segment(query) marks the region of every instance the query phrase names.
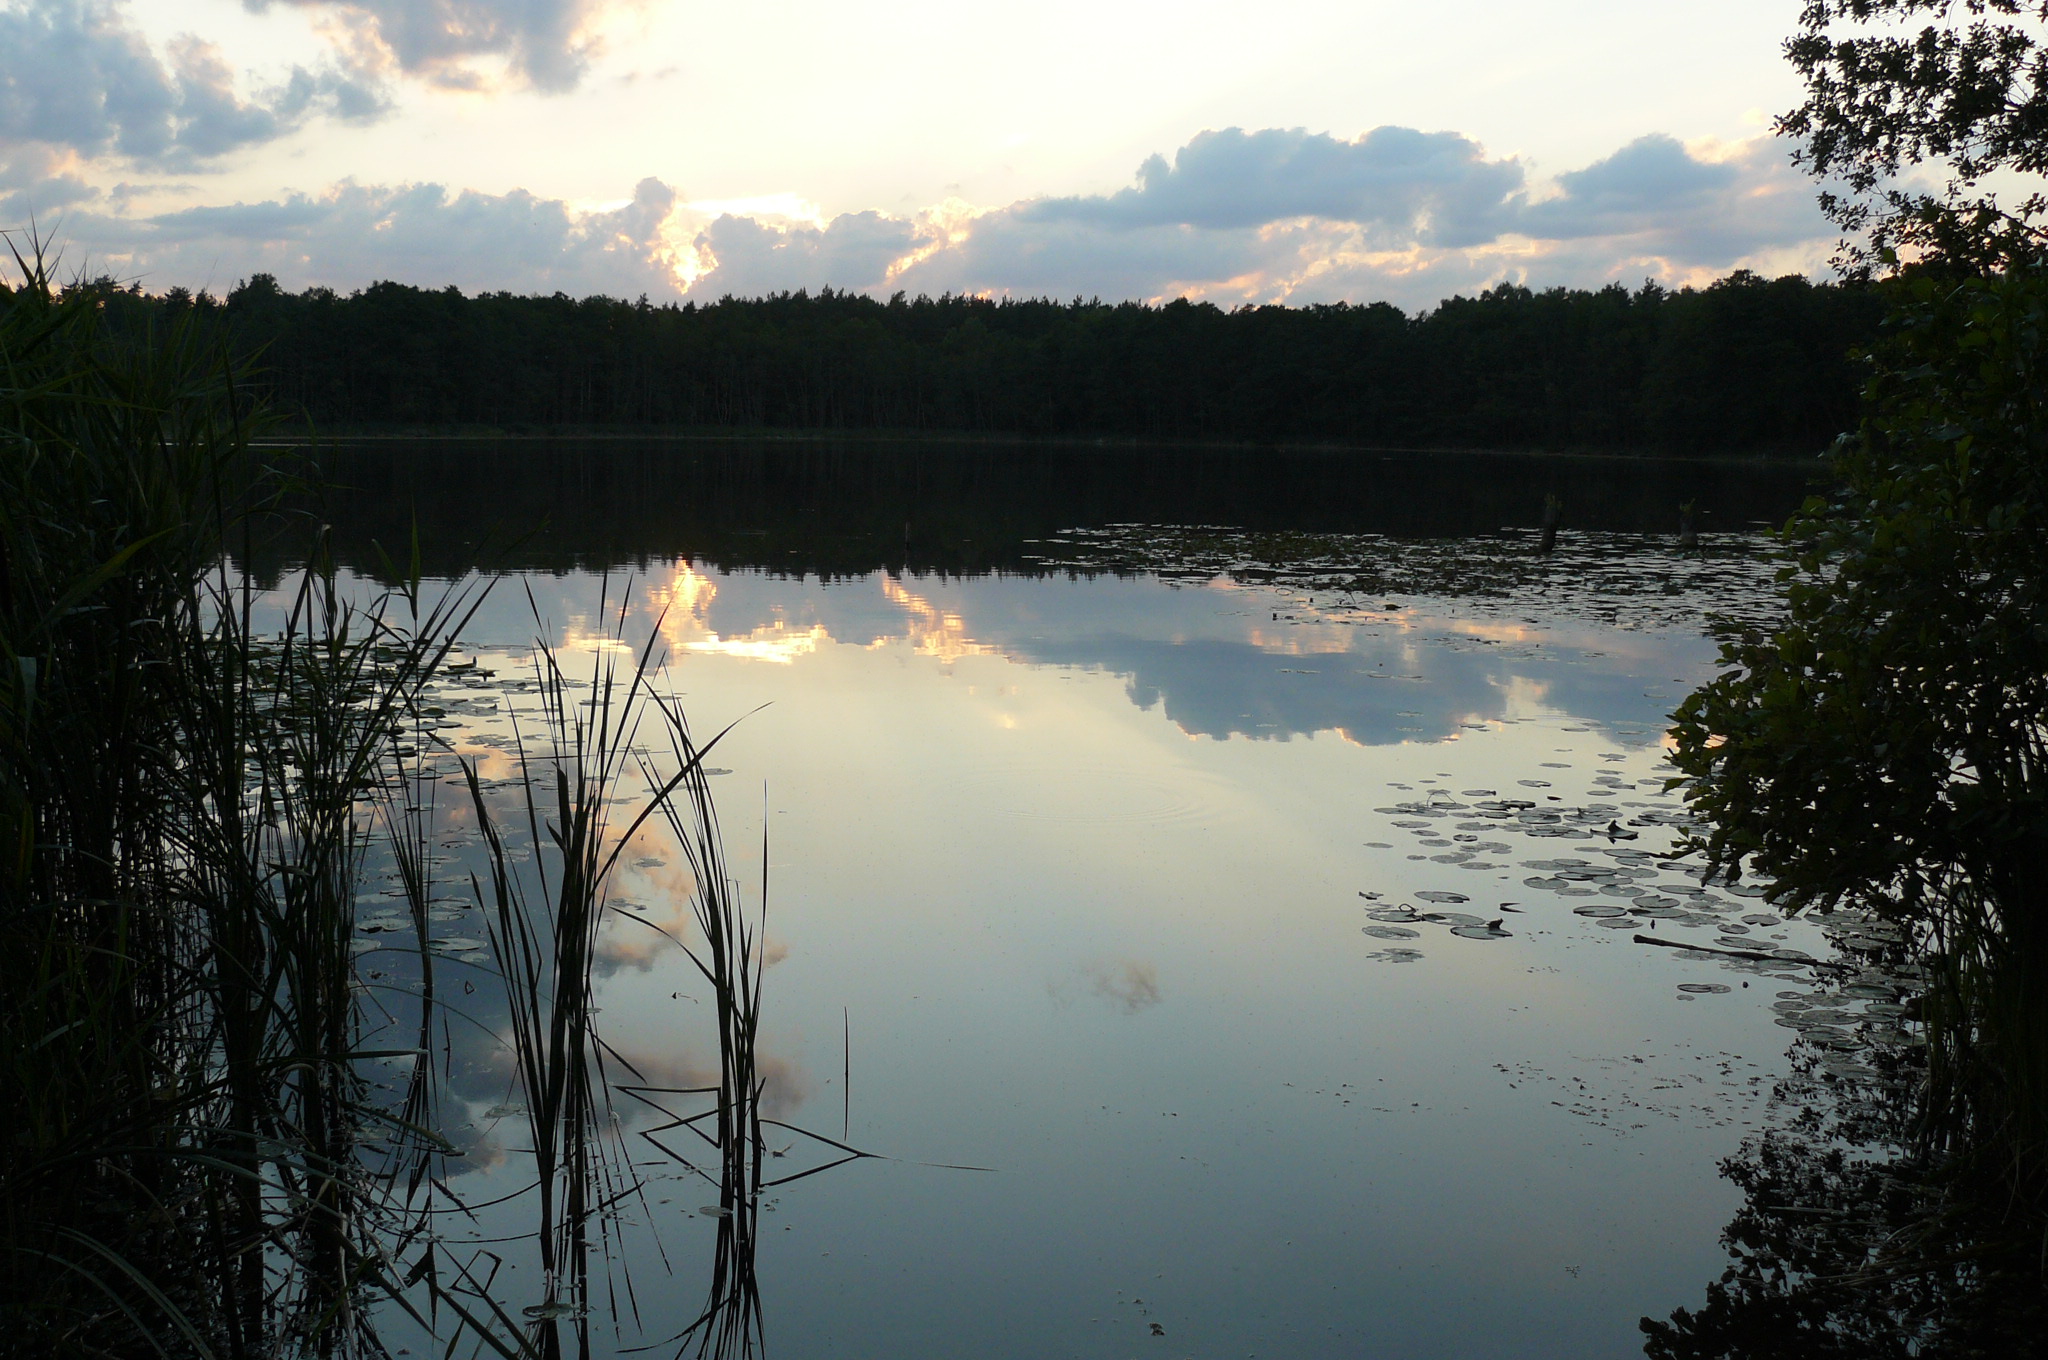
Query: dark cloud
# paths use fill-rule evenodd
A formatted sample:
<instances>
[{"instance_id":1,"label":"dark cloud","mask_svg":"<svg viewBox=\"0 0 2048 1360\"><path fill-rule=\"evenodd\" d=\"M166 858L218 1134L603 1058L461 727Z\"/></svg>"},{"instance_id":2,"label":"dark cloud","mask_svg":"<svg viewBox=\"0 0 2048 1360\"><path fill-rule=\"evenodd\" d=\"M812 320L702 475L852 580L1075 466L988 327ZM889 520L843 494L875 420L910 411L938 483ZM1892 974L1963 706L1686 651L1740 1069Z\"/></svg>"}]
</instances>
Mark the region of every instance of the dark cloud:
<instances>
[{"instance_id":1,"label":"dark cloud","mask_svg":"<svg viewBox=\"0 0 2048 1360\"><path fill-rule=\"evenodd\" d=\"M796 288L874 289L883 285L889 266L913 250L918 241L917 228L910 222L871 211L838 216L823 228L802 224L777 227L746 216L722 215L696 238L698 249L709 251L717 266L695 284L693 291L705 296L749 296Z\"/></svg>"},{"instance_id":2,"label":"dark cloud","mask_svg":"<svg viewBox=\"0 0 2048 1360\"><path fill-rule=\"evenodd\" d=\"M1665 219L1672 212L1698 211L1735 186L1741 175L1739 166L1725 162L1705 162L1695 159L1676 138L1655 133L1638 139L1610 156L1583 169L1558 175L1559 197L1531 206L1523 215L1523 228L1534 235L1563 238L1630 233L1643 229L1646 222Z\"/></svg>"},{"instance_id":3,"label":"dark cloud","mask_svg":"<svg viewBox=\"0 0 2048 1360\"><path fill-rule=\"evenodd\" d=\"M318 111L356 119L373 116L384 107L374 90L337 72L314 73L296 67L282 84L246 98L236 90L233 73L214 47L193 38L180 39L161 58L112 6L79 0L37 0L0 11L0 148L39 144L93 156L112 153L146 166L187 166L284 135Z\"/></svg>"},{"instance_id":4,"label":"dark cloud","mask_svg":"<svg viewBox=\"0 0 2048 1360\"><path fill-rule=\"evenodd\" d=\"M1735 149L1725 160L1701 160L1671 136L1659 134L1641 137L1603 160L1557 177L1559 195L1524 206L1515 226L1522 233L1539 240L1629 242L1650 253L1719 268L1753 251L1828 236L1832 229L1819 212L1812 183L1792 168L1780 144L1764 138Z\"/></svg>"},{"instance_id":5,"label":"dark cloud","mask_svg":"<svg viewBox=\"0 0 2048 1360\"><path fill-rule=\"evenodd\" d=\"M321 195L191 209L139 220L75 215L67 224L66 236L116 271L154 285L178 282L223 286L257 271L273 273L288 288L322 285L345 289L384 279L431 287L454 285L468 290L671 297L676 291L663 230L676 201L673 189L652 178L641 181L631 202L612 210L580 213L564 202L517 191L502 195L463 192L452 196L442 185L372 186L345 183Z\"/></svg>"},{"instance_id":6,"label":"dark cloud","mask_svg":"<svg viewBox=\"0 0 2048 1360\"><path fill-rule=\"evenodd\" d=\"M1456 134L1383 127L1352 142L1295 130L1204 132L1174 155L1148 159L1133 187L1105 195L1034 200L978 217L966 234L904 272L899 285L918 290L1156 298L1186 293L1230 301L1390 300L1412 308L1505 279L1582 284L1727 267L1753 254L1827 240L1833 232L1815 207L1812 185L1792 169L1780 143L1762 138L1709 160L1667 136L1644 137L1594 164L1558 176L1550 196L1537 198L1513 159L1489 159L1478 144Z\"/></svg>"},{"instance_id":7,"label":"dark cloud","mask_svg":"<svg viewBox=\"0 0 2048 1360\"><path fill-rule=\"evenodd\" d=\"M1813 267L1834 235L1779 143L1765 137L1706 155L1663 135L1640 138L1605 158L1532 187L1518 161L1489 158L1475 142L1453 134L1384 127L1350 142L1293 130L1203 132L1172 156L1148 160L1133 187L1102 195L1028 200L970 217L946 208L909 219L872 211L844 214L823 225L728 213L699 229L682 262L710 266L688 289L702 299L805 288L1154 300L1193 295L1222 303L1388 301L1414 310L1503 281L1594 286L1612 280L1698 281L1738 264L1769 270ZM72 208L65 231L98 258L145 280L215 286L263 269L290 286L357 287L379 278L480 290L678 294L673 191L649 179L621 209L589 214L532 194L453 193L439 185L340 185L324 193L132 218L117 193L96 201L70 144L117 146L128 126L108 113L92 133L86 108L17 101L0 112L20 127L39 117L88 128L73 140L0 141L0 207L91 205L98 215ZM162 87L174 91L175 129L188 157L210 156L261 137L323 96L308 86L285 88L269 105L235 98L216 57L196 45L173 49Z\"/></svg>"},{"instance_id":8,"label":"dark cloud","mask_svg":"<svg viewBox=\"0 0 2048 1360\"><path fill-rule=\"evenodd\" d=\"M1035 203L984 215L974 220L964 240L952 242L904 271L897 284L912 293L985 292L1030 296L1126 298L1158 296L1241 274L1266 254L1255 232L1241 229L1204 230L1182 225L1105 226L1076 219L1034 217Z\"/></svg>"},{"instance_id":9,"label":"dark cloud","mask_svg":"<svg viewBox=\"0 0 2048 1360\"><path fill-rule=\"evenodd\" d=\"M1454 247L1491 239L1510 199L1522 186L1523 168L1513 160L1489 160L1480 145L1458 134L1385 126L1350 141L1297 129L1225 130L1200 132L1169 161L1156 154L1139 167L1137 185L1106 196L1044 199L1018 209L1026 221L1075 221L1111 227L1178 225L1202 229L1243 229L1299 217L1316 217L1371 227L1393 238Z\"/></svg>"},{"instance_id":10,"label":"dark cloud","mask_svg":"<svg viewBox=\"0 0 2048 1360\"><path fill-rule=\"evenodd\" d=\"M251 11L262 12L275 5L318 11L338 23L357 60L454 88L481 88L490 82L478 66L479 59L501 61L517 79L540 90L561 91L575 87L586 70L593 48L587 25L604 6L604 0L243 0Z\"/></svg>"}]
</instances>

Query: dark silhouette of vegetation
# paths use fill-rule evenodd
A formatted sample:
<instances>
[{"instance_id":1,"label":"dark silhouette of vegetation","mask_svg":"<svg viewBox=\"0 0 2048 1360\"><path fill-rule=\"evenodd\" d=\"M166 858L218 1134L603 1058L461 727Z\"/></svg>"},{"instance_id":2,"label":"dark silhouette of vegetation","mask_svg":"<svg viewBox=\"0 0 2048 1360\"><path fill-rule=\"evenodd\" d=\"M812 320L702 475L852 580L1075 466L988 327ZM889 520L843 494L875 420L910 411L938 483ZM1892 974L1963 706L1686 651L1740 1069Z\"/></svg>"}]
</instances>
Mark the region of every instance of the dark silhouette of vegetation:
<instances>
[{"instance_id":1,"label":"dark silhouette of vegetation","mask_svg":"<svg viewBox=\"0 0 2048 1360\"><path fill-rule=\"evenodd\" d=\"M621 664L622 635L573 678L543 640L532 681L495 689L489 707L532 692L514 779L487 781L432 736L462 694L491 688L490 673L450 652L487 587L473 581L424 600L418 539L389 589L350 599L323 524L290 508L313 468L253 441L268 428L218 322L192 306L136 330L118 312L133 296L53 287L31 242L19 285L0 304L0 1029L0 1354L44 1357L315 1357L391 1355L394 1334L437 1352L537 1360L593 1355L592 1333L628 1325L631 1263L615 1258L623 1201L645 1204L644 1184L622 1154L614 1096L631 1067L605 1046L594 1023L595 942L617 912L611 873L639 826L665 822L696 876L687 890L705 946L677 944L712 985L722 1071L714 1089L630 1088L708 1144L680 1165L716 1186L737 1227L719 1233L710 1304L689 1333L699 1355L758 1354L752 1213L767 1180L755 1047L761 1008L760 927L728 875L702 759L718 741L694 742L677 701L654 690L655 643ZM475 1221L450 1175L467 1153L440 1129L475 1130L455 1087L476 1077L450 1046L480 1031L510 1064L503 1091L528 1126L532 1231L471 1242L449 1220ZM483 839L470 865L450 865L435 789L463 783ZM538 1287L499 1267L522 1239L538 1258ZM265 601L238 562L284 558ZM636 739L644 719L669 734L667 761Z\"/></svg>"},{"instance_id":2,"label":"dark silhouette of vegetation","mask_svg":"<svg viewBox=\"0 0 2048 1360\"><path fill-rule=\"evenodd\" d=\"M1564 501L1567 529L1669 536L1682 529L1681 504L1693 501L1700 530L1718 533L1783 522L1809 494L1817 466L1799 461L1643 460L1618 477L1612 459L1594 456L1466 453L1380 454L1333 450L1013 445L952 440L611 439L364 441L324 447L320 456L326 482L317 507L338 562L389 584L397 581L376 545L405 543L417 524L422 568L431 577L456 577L480 560L513 570L647 570L680 557L724 570L752 569L837 580L882 571L955 575L1045 573L1046 539L1078 526L1130 523L1224 526L1262 533L1370 534L1453 539L1535 527L1549 493ZM266 555L253 563L263 580L281 576L285 563Z\"/></svg>"},{"instance_id":3,"label":"dark silhouette of vegetation","mask_svg":"<svg viewBox=\"0 0 2048 1360\"><path fill-rule=\"evenodd\" d=\"M220 310L276 406L327 429L471 429L526 433L577 429L872 430L1014 436L1662 453L1818 452L1853 421L1859 376L1847 353L1874 335L1882 303L1869 289L1738 272L1704 289L1533 290L1506 284L1411 317L1389 304L1223 308L1181 301L1162 306L963 297L878 299L832 291L662 306L604 298L472 296L384 282L345 296L320 287L293 295L259 273L219 302L204 295L123 293L114 305L134 323L189 308Z\"/></svg>"},{"instance_id":4,"label":"dark silhouette of vegetation","mask_svg":"<svg viewBox=\"0 0 2048 1360\"><path fill-rule=\"evenodd\" d=\"M1844 261L1862 272L1894 255L1931 256L1981 271L2040 252L2048 203L2037 178L2048 171L2048 95L2048 4L2041 0L1805 0L1798 32L1786 43L1786 54L1806 82L1807 99L1777 122L1780 131L1795 140L1794 159L1826 184L1820 200L1824 211L1845 230ZM1944 177L1939 193L1926 192L1913 170L1937 169Z\"/></svg>"},{"instance_id":5,"label":"dark silhouette of vegetation","mask_svg":"<svg viewBox=\"0 0 2048 1360\"><path fill-rule=\"evenodd\" d=\"M1722 1236L1731 1261L1699 1307L1641 1323L1650 1360L1955 1360L1995 1356L2023 1360L2048 1352L2048 1292L2041 1289L2038 1246L2014 1235L1997 1185L1961 1184L1940 1162L1918 1155L1912 1147L1922 1073L1909 1048L1880 1055L1881 1072L1859 1076L1827 1072L1807 1049L1781 1093L1799 1112L1789 1126L1752 1140L1722 1168L1745 1199Z\"/></svg>"},{"instance_id":6,"label":"dark silhouette of vegetation","mask_svg":"<svg viewBox=\"0 0 2048 1360\"><path fill-rule=\"evenodd\" d=\"M1730 639L1722 676L1689 698L1677 715L1675 763L1695 781L1691 800L1713 823L1704 847L1714 865L1760 869L1780 906L1828 910L1845 903L1874 909L1910 934L1926 973L1929 1060L1915 1133L1919 1154L1948 1163L1959 1183L1995 1185L2013 1234L2048 1241L2048 919L2042 911L2048 854L2048 407L2043 406L2048 274L2015 267L1996 278L1954 285L1924 277L1910 283L1857 437L1844 441L1836 466L1846 485L1834 503L1816 499L1787 528L1799 551L1786 580L1786 615L1779 627Z\"/></svg>"},{"instance_id":7,"label":"dark silhouette of vegetation","mask_svg":"<svg viewBox=\"0 0 2048 1360\"><path fill-rule=\"evenodd\" d=\"M1860 1163L1830 1144L1754 1149L1728 1169L1751 1199L1726 1236L1736 1261L1701 1311L1646 1326L1655 1356L2040 1355L2048 1294L2048 716L2048 273L2040 255L2048 197L2001 198L1997 190L2048 169L2045 5L2028 0L1813 0L1788 51L1807 81L1808 100L1780 125L1805 139L1802 161L1846 186L1823 203L1850 233L1848 264L1889 273L1890 310L1857 431L1836 448L1837 496L1813 500L1791 522L1782 621L1729 638L1722 673L1678 711L1675 759L1712 826L1702 844L1713 866L1768 874L1773 901L1788 909L1874 911L1907 943L1900 974L1918 980L1926 1050L1891 1096L1893 1157ZM1946 172L1938 195L1899 184L1895 175L1921 165Z\"/></svg>"}]
</instances>

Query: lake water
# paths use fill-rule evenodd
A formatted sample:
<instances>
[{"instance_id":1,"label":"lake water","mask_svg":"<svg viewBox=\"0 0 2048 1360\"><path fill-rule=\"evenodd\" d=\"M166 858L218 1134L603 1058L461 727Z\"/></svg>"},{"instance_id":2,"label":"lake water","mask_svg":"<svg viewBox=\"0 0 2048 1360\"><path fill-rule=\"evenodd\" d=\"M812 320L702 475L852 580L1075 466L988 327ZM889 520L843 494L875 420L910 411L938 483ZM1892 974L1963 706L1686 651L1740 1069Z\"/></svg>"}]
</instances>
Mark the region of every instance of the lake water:
<instances>
[{"instance_id":1,"label":"lake water","mask_svg":"<svg viewBox=\"0 0 2048 1360\"><path fill-rule=\"evenodd\" d=\"M1706 885L1661 859L1683 821L1663 763L1665 714L1713 668L1705 612L1759 609L1770 573L1754 531L1796 506L1811 469L1730 464L1079 449L613 443L609 445L392 445L336 451L330 516L353 580L419 525L430 575L479 557L504 576L464 634L464 652L498 677L454 693L445 737L491 780L508 776L515 679L538 636L587 672L623 608L625 637L659 636L672 688L701 736L738 722L712 756L724 834L751 902L765 835L769 877L760 1061L772 1116L874 1155L769 1191L753 1251L766 1353L784 1357L1619 1357L1640 1353L1639 1318L1694 1305L1725 1260L1717 1238L1740 1199L1715 1168L1769 1120L1791 1039L1772 1004L1813 984L1798 955L1831 952L1818 926L1778 920L1748 885ZM596 998L607 1040L657 1085L693 1086L717 1063L701 982L680 950L625 918L637 913L685 934L674 848L644 831L613 886ZM622 1146L648 1189L612 1227L639 1319L593 1335L601 1355L674 1336L700 1311L717 1235L702 1183L639 1137L655 1120L626 1113ZM480 1204L527 1176L489 1002L446 1050L461 1194ZM794 1131L772 1134L779 1176L835 1159L833 1147ZM1565 503L1559 553L1536 557L1533 529L1551 492ZM516 1233L516 1200L462 1228L481 1240ZM1680 501L1701 507L1702 551L1674 547ZM493 965L452 905L464 959L483 981ZM457 863L476 843L457 809L442 848ZM532 1263L500 1243L513 1303Z\"/></svg>"}]
</instances>

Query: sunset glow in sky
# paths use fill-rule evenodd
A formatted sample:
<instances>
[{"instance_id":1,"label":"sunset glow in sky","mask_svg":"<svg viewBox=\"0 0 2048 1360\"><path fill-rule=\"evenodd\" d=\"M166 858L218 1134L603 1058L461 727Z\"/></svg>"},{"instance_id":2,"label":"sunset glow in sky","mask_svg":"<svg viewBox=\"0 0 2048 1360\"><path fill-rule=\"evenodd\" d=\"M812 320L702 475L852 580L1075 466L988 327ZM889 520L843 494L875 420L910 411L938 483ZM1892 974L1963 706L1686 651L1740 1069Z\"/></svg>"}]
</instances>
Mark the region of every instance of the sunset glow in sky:
<instances>
[{"instance_id":1,"label":"sunset glow in sky","mask_svg":"<svg viewBox=\"0 0 2048 1360\"><path fill-rule=\"evenodd\" d=\"M1304 302L1390 300L1412 309L1507 278L1533 285L1704 281L1741 265L1772 273L1821 269L1834 237L1768 123L1799 96L1778 48L1797 15L1791 0L1699 6L1579 0L1537 6L1482 0L1396 5L1373 0L1050 0L1005 7L924 0L762 0L743 6L636 0L0 0L0 225L54 229L71 267L221 292L260 269L289 286L359 287L381 277L427 286L708 299L787 288Z\"/></svg>"}]
</instances>

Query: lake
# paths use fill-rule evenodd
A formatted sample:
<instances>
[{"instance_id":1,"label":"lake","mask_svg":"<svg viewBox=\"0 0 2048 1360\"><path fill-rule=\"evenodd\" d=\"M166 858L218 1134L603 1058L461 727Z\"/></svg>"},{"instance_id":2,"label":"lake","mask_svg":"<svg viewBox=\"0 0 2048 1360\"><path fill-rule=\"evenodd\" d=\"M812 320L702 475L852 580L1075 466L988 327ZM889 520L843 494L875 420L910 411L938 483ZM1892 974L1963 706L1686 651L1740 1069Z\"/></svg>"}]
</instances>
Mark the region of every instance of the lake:
<instances>
[{"instance_id":1,"label":"lake","mask_svg":"<svg viewBox=\"0 0 2048 1360\"><path fill-rule=\"evenodd\" d=\"M1753 883L1709 883L1664 858L1685 825L1663 756L1666 714L1714 669L1706 615L1762 616L1771 574L1761 533L1800 503L1813 465L1092 447L617 442L341 445L325 455L343 576L367 594L418 531L424 573L453 580L479 562L499 579L462 634L472 672L446 692L441 737L494 788L511 777L537 639L577 677L651 636L700 739L732 725L708 759L733 873L752 908L768 875L758 1048L771 1177L747 1246L763 1349L779 1357L1619 1357L1641 1353L1640 1319L1695 1305L1726 1259L1717 1238L1741 1199L1716 1166L1785 1111L1771 1100L1829 935L1771 913ZM503 1261L495 1289L541 1297L516 1229L530 1172L490 979L498 964L467 900L478 835L444 758L447 957L473 1002L443 1045L450 1190L482 1208L445 1230ZM619 863L592 998L607 1042L645 1087L701 1087L719 1059L703 982L689 961L688 874L651 824ZM643 1187L608 1209L603 1230L617 1295L591 1333L596 1354L667 1341L697 1318L729 1227L648 1104L620 1100L618 1158ZM1564 505L1557 552L1534 551L1550 494ZM1701 546L1678 548L1679 504L1696 505ZM397 926L387 917L364 937L370 968Z\"/></svg>"}]
</instances>

